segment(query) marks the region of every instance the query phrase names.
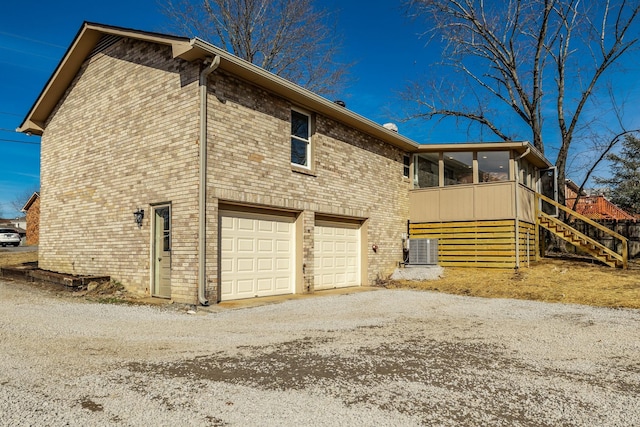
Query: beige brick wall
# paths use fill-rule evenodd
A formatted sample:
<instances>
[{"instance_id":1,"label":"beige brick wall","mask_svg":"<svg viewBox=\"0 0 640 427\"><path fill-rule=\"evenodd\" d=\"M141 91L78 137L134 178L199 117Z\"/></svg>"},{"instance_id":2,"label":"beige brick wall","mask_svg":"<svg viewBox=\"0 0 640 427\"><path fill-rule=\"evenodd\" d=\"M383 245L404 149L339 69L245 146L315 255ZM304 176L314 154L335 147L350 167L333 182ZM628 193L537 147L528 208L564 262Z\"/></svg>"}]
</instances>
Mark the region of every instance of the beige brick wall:
<instances>
[{"instance_id":1,"label":"beige brick wall","mask_svg":"<svg viewBox=\"0 0 640 427\"><path fill-rule=\"evenodd\" d=\"M45 269L76 274L107 274L139 293L149 293L151 261L151 219L153 203L172 202L172 300L194 304L197 300L198 151L198 65L172 59L170 48L123 39L87 61L50 118L42 140L40 266ZM300 211L302 230L302 256L307 268L300 286L304 291L313 289L313 228L315 215L345 216L367 219L366 235L369 264L363 278L370 283L391 273L402 257L401 238L408 216L408 180L402 177L402 151L323 116L315 115L314 154L314 174L293 172L290 163L290 102L217 70L209 79L207 246L207 289L210 302L217 301L218 271L218 204L231 202ZM135 226L133 213L137 208L146 209L142 228ZM380 247L376 254L370 249L373 243Z\"/></svg>"},{"instance_id":2,"label":"beige brick wall","mask_svg":"<svg viewBox=\"0 0 640 427\"><path fill-rule=\"evenodd\" d=\"M150 274L151 203L171 202L173 213L172 294L177 301L192 301L196 293L197 248L196 244L197 202L198 127L197 66L172 59L170 48L128 40L122 40L87 61L50 118L42 139L40 268L76 274L108 274L131 289L144 293L149 292ZM138 208L146 210L142 228L135 226L133 212Z\"/></svg>"},{"instance_id":3,"label":"beige brick wall","mask_svg":"<svg viewBox=\"0 0 640 427\"><path fill-rule=\"evenodd\" d=\"M409 181L403 177L403 151L320 115L315 115L315 133L312 138L314 146L315 169L313 174L304 174L293 171L290 162L290 112L292 105L286 100L240 81L222 72L218 72L210 77L211 96L209 106L209 201L213 206L219 201L289 209L305 213L303 242L306 268L304 288L313 289L313 214L368 218L368 271L364 272L365 280L372 284L376 279L389 275L402 259L401 235L407 229ZM215 294L216 280L209 280L209 291ZM209 258L211 270L216 270L215 259ZM370 248L374 243L380 248L376 253ZM214 238L218 231L211 229L209 234ZM216 215L212 208L208 215Z\"/></svg>"}]
</instances>

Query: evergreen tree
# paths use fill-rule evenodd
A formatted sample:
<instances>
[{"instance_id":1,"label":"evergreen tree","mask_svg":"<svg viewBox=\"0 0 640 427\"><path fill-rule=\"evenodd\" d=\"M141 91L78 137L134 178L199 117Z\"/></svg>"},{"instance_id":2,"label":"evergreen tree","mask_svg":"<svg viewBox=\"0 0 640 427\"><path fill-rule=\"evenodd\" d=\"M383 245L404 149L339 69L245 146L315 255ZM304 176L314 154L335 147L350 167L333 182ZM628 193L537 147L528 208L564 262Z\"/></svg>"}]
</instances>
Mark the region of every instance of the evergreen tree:
<instances>
[{"instance_id":1,"label":"evergreen tree","mask_svg":"<svg viewBox=\"0 0 640 427\"><path fill-rule=\"evenodd\" d=\"M640 214L640 139L632 135L626 136L619 154L612 153L606 156L612 165L612 175L608 178L599 177L595 178L596 184L608 186L607 192L611 201L620 207L636 215Z\"/></svg>"}]
</instances>

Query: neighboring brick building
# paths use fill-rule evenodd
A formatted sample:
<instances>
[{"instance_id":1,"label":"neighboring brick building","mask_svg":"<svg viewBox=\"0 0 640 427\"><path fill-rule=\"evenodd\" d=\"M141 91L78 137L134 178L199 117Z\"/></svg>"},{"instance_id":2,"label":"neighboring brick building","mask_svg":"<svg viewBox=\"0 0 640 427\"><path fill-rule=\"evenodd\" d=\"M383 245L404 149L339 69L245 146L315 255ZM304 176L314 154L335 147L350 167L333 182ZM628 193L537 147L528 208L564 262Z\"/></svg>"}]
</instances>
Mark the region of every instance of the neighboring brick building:
<instances>
[{"instance_id":1,"label":"neighboring brick building","mask_svg":"<svg viewBox=\"0 0 640 427\"><path fill-rule=\"evenodd\" d=\"M364 285L390 274L402 259L401 234L407 230L409 180L404 171L405 155L418 144L344 108L201 41L86 23L21 126L21 131L42 134L40 268L76 274L108 274L133 290L186 303L202 302L276 294L311 292L321 288ZM199 232L200 141L208 137L206 160L206 222ZM207 98L199 96L199 77L212 61L215 68L206 78ZM201 104L204 100L208 114L205 134L200 134ZM145 210L140 226L134 222L134 211ZM198 255L206 242L206 270Z\"/></svg>"},{"instance_id":2,"label":"neighboring brick building","mask_svg":"<svg viewBox=\"0 0 640 427\"><path fill-rule=\"evenodd\" d=\"M22 208L22 212L25 212L26 218L26 245L38 245L39 241L40 208L40 199L39 192L34 192L32 195Z\"/></svg>"},{"instance_id":3,"label":"neighboring brick building","mask_svg":"<svg viewBox=\"0 0 640 427\"><path fill-rule=\"evenodd\" d=\"M590 196L583 191L578 199L577 195L580 188L572 181L567 179L565 187L565 205L588 218L594 220L636 221L640 219L616 205L609 200L602 194Z\"/></svg>"}]
</instances>

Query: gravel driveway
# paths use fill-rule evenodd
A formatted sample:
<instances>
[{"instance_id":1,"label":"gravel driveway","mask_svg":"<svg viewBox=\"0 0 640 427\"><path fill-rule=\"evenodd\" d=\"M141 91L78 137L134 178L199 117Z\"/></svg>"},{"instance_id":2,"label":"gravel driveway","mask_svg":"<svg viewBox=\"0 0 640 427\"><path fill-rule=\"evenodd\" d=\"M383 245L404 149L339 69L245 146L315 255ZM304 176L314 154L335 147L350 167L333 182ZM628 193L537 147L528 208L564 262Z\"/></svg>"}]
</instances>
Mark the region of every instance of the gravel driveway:
<instances>
[{"instance_id":1,"label":"gravel driveway","mask_svg":"<svg viewBox=\"0 0 640 427\"><path fill-rule=\"evenodd\" d=\"M510 300L479 299L416 291L384 290L310 298L242 309L213 309L192 315L181 309L96 304L61 298L19 282L0 282L0 426L97 426L114 425L199 426L250 425L273 426L403 426L422 425L445 426L640 426L640 312Z\"/></svg>"}]
</instances>

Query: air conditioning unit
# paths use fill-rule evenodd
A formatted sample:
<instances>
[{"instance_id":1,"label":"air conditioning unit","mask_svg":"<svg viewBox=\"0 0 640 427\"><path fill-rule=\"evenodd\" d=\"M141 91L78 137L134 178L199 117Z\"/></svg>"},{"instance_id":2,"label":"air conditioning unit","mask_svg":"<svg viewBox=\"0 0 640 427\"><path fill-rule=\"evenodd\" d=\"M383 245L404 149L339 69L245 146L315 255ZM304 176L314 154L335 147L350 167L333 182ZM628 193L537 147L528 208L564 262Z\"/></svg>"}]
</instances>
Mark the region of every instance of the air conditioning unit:
<instances>
[{"instance_id":1,"label":"air conditioning unit","mask_svg":"<svg viewBox=\"0 0 640 427\"><path fill-rule=\"evenodd\" d=\"M410 239L409 244L409 265L437 265L438 261L438 239Z\"/></svg>"}]
</instances>

